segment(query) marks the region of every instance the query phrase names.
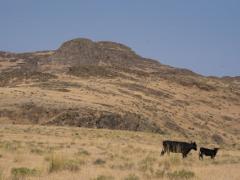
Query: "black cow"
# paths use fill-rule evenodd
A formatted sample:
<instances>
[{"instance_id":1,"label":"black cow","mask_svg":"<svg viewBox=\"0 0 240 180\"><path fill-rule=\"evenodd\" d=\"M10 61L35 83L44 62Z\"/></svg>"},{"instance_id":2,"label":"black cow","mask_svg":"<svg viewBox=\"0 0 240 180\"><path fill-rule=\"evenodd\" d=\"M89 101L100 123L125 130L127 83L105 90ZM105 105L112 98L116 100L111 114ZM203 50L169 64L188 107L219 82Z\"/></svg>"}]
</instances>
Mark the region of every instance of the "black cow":
<instances>
[{"instance_id":1,"label":"black cow","mask_svg":"<svg viewBox=\"0 0 240 180\"><path fill-rule=\"evenodd\" d=\"M219 149L219 148L210 149L201 147L199 153L199 159L203 159L203 155L208 156L210 156L212 160L213 159L214 159Z\"/></svg>"},{"instance_id":2,"label":"black cow","mask_svg":"<svg viewBox=\"0 0 240 180\"><path fill-rule=\"evenodd\" d=\"M191 150L192 149L197 150L197 144L194 142L189 143L185 142L173 141L163 141L163 151L162 149L161 155L163 155L167 152L169 154L171 153L169 152L178 153L182 153L182 157L184 158L188 156L187 155Z\"/></svg>"}]
</instances>

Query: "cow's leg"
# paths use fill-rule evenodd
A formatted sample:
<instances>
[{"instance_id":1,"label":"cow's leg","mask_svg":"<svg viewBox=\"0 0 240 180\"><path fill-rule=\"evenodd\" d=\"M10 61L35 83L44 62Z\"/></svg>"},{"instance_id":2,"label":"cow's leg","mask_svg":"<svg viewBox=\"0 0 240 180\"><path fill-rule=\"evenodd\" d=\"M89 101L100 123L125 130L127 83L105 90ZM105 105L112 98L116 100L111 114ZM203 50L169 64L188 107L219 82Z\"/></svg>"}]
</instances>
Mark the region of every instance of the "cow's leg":
<instances>
[{"instance_id":1,"label":"cow's leg","mask_svg":"<svg viewBox=\"0 0 240 180\"><path fill-rule=\"evenodd\" d=\"M163 156L166 152L166 147L164 145L163 148L161 152L161 156Z\"/></svg>"},{"instance_id":2,"label":"cow's leg","mask_svg":"<svg viewBox=\"0 0 240 180\"><path fill-rule=\"evenodd\" d=\"M203 160L203 154L201 153L199 153L199 159Z\"/></svg>"},{"instance_id":3,"label":"cow's leg","mask_svg":"<svg viewBox=\"0 0 240 180\"><path fill-rule=\"evenodd\" d=\"M181 150L183 155L183 159L184 157L185 159L190 151L190 149L186 150L182 149L184 150Z\"/></svg>"},{"instance_id":4,"label":"cow's leg","mask_svg":"<svg viewBox=\"0 0 240 180\"><path fill-rule=\"evenodd\" d=\"M161 156L163 156L165 153L164 148L161 152Z\"/></svg>"}]
</instances>

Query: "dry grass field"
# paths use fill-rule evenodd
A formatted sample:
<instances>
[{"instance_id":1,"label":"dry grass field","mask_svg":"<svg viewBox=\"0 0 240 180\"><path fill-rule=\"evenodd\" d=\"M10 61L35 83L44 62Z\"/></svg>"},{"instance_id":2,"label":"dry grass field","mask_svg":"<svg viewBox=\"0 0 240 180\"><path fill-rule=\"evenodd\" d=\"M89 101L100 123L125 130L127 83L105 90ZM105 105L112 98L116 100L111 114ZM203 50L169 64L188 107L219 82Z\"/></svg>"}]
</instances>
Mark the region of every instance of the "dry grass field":
<instances>
[{"instance_id":1,"label":"dry grass field","mask_svg":"<svg viewBox=\"0 0 240 180\"><path fill-rule=\"evenodd\" d=\"M87 180L125 180L172 179L181 179L236 180L240 179L240 154L239 149L234 149L223 146L215 160L206 158L202 161L198 159L198 151L192 151L186 159L182 159L181 154L172 154L163 156L159 156L162 146L162 140L167 139L180 139L177 137L170 137L152 133L137 132L114 130L94 129L71 127L42 126L36 125L1 125L0 130L0 179L6 180L37 179L45 180L49 179L54 180L78 179ZM198 149L200 145L209 146L214 146L211 144L200 144L197 139Z\"/></svg>"}]
</instances>

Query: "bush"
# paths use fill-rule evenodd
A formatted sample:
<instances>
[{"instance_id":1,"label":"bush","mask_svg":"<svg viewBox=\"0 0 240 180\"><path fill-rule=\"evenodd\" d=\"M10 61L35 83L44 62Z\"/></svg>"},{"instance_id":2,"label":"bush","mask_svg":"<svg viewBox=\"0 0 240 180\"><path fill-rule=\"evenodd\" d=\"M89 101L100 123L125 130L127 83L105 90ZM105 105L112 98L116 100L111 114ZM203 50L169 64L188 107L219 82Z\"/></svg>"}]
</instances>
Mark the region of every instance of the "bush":
<instances>
[{"instance_id":1,"label":"bush","mask_svg":"<svg viewBox=\"0 0 240 180\"><path fill-rule=\"evenodd\" d=\"M76 171L80 170L80 164L84 164L83 163L82 161L74 160L65 159L65 158L57 156L52 156L50 160L49 173L54 172L62 170Z\"/></svg>"},{"instance_id":2,"label":"bush","mask_svg":"<svg viewBox=\"0 0 240 180\"><path fill-rule=\"evenodd\" d=\"M112 165L111 166L112 169L126 170L130 170L134 167L134 163L126 162L122 164Z\"/></svg>"},{"instance_id":3,"label":"bush","mask_svg":"<svg viewBox=\"0 0 240 180\"><path fill-rule=\"evenodd\" d=\"M33 148L32 150L31 148L31 153L41 155L45 152L41 149L37 148Z\"/></svg>"},{"instance_id":4,"label":"bush","mask_svg":"<svg viewBox=\"0 0 240 180\"><path fill-rule=\"evenodd\" d=\"M12 152L16 152L20 146L20 144L18 143L14 143L6 141L5 141L1 143L2 148L3 148L7 151Z\"/></svg>"},{"instance_id":5,"label":"bush","mask_svg":"<svg viewBox=\"0 0 240 180\"><path fill-rule=\"evenodd\" d=\"M139 180L140 178L134 174L132 174L128 175L128 176L123 179L125 180Z\"/></svg>"},{"instance_id":6,"label":"bush","mask_svg":"<svg viewBox=\"0 0 240 180\"><path fill-rule=\"evenodd\" d=\"M212 136L212 140L216 143L219 144L219 145L224 143L224 141L222 137L221 136L217 134L213 134Z\"/></svg>"},{"instance_id":7,"label":"bush","mask_svg":"<svg viewBox=\"0 0 240 180\"><path fill-rule=\"evenodd\" d=\"M63 169L64 165L64 160L62 158L54 156L52 156L50 160L48 161L50 161L49 172L51 173L52 172L59 171L59 170Z\"/></svg>"},{"instance_id":8,"label":"bush","mask_svg":"<svg viewBox=\"0 0 240 180\"><path fill-rule=\"evenodd\" d=\"M183 168L183 170L171 172L170 172L166 175L170 178L169 179L177 180L175 179L190 179L195 177L195 176L194 172L185 170Z\"/></svg>"},{"instance_id":9,"label":"bush","mask_svg":"<svg viewBox=\"0 0 240 180\"><path fill-rule=\"evenodd\" d=\"M90 154L87 150L80 148L82 149L78 149L80 150L75 154L81 156L82 155L89 156Z\"/></svg>"},{"instance_id":10,"label":"bush","mask_svg":"<svg viewBox=\"0 0 240 180\"><path fill-rule=\"evenodd\" d=\"M79 163L78 162L73 160L70 160L66 162L64 166L64 169L71 171L76 171L80 170L79 165Z\"/></svg>"},{"instance_id":11,"label":"bush","mask_svg":"<svg viewBox=\"0 0 240 180\"><path fill-rule=\"evenodd\" d=\"M107 162L99 158L95 160L94 163L96 165L102 165L106 163Z\"/></svg>"},{"instance_id":12,"label":"bush","mask_svg":"<svg viewBox=\"0 0 240 180\"><path fill-rule=\"evenodd\" d=\"M107 176L101 175L97 177L92 180L114 180L114 177L110 176Z\"/></svg>"},{"instance_id":13,"label":"bush","mask_svg":"<svg viewBox=\"0 0 240 180\"><path fill-rule=\"evenodd\" d=\"M30 169L25 167L22 167L18 168L12 168L11 170L11 174L13 178L11 179L16 180L23 179L25 177L30 176L34 176L38 174L38 171L35 169Z\"/></svg>"}]
</instances>

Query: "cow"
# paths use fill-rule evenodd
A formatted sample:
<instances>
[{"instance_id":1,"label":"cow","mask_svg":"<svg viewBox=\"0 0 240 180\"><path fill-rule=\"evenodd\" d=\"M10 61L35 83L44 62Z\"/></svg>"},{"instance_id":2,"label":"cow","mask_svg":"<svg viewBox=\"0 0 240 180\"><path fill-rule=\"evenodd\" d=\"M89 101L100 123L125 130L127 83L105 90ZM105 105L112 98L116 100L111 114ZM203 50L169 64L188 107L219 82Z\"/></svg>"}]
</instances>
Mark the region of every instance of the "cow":
<instances>
[{"instance_id":1,"label":"cow","mask_svg":"<svg viewBox=\"0 0 240 180\"><path fill-rule=\"evenodd\" d=\"M203 161L203 155L208 156L210 156L212 160L213 159L214 159L219 149L219 148L210 149L202 147L201 146L199 153L199 159L202 159Z\"/></svg>"},{"instance_id":2,"label":"cow","mask_svg":"<svg viewBox=\"0 0 240 180\"><path fill-rule=\"evenodd\" d=\"M187 157L187 155L192 149L196 151L197 149L197 144L194 142L189 143L185 142L173 141L166 140L168 141L163 141L163 149L161 153L161 157L162 156L167 152L169 154L171 153L169 152L178 153L182 153L182 157L185 158Z\"/></svg>"}]
</instances>

